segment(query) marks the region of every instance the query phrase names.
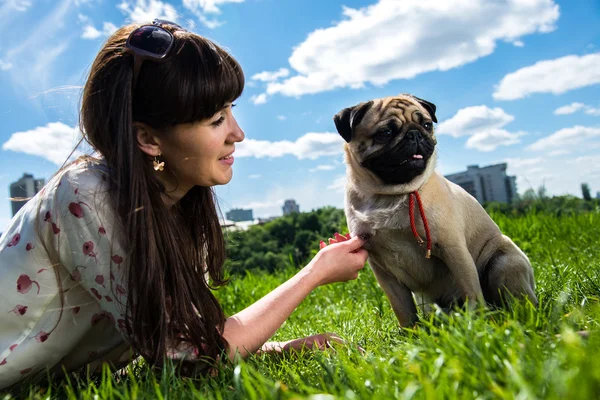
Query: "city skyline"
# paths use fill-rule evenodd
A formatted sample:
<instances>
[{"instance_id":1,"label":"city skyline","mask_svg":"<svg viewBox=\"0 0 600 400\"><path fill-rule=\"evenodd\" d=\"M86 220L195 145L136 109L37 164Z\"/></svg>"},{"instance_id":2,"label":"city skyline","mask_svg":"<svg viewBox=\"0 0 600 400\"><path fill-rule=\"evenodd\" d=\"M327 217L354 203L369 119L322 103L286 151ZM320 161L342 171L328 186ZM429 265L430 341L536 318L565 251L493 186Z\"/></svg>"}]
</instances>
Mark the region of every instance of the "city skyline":
<instances>
[{"instance_id":1,"label":"city skyline","mask_svg":"<svg viewBox=\"0 0 600 400\"><path fill-rule=\"evenodd\" d=\"M371 99L408 92L437 104L438 171L446 175L464 170L469 165L508 163L507 175L516 175L519 194L545 184L549 195L581 195L580 183L588 183L593 193L600 191L600 121L600 35L600 4L596 1L535 0L486 2L482 0L433 2L380 0L306 1L301 4L268 0L118 0L89 0L27 1L11 0L0 5L0 30L4 36L0 51L0 114L4 119L0 132L0 197L10 198L9 185L27 171L37 177L49 179L64 162L78 138L78 107L83 83L95 55L109 34L124 23L149 21L155 17L172 20L225 46L241 64L248 83L233 112L247 137L236 149L232 183L215 189L223 214L233 208L253 208L255 218L280 215L282 202L293 197L305 211L329 205L342 208L344 179L343 141L337 133L331 117L341 109ZM0 209L0 232L12 217L8 200Z\"/></svg>"}]
</instances>

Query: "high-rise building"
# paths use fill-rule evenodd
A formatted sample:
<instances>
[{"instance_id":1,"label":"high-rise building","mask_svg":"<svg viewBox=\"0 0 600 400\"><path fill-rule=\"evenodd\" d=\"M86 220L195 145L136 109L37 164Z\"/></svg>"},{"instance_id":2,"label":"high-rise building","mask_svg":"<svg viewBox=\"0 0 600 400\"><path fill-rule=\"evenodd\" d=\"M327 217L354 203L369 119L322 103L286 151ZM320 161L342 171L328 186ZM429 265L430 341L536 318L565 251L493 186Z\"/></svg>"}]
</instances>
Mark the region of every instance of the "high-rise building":
<instances>
[{"instance_id":1,"label":"high-rise building","mask_svg":"<svg viewBox=\"0 0 600 400\"><path fill-rule=\"evenodd\" d=\"M43 187L45 183L44 179L36 179L30 174L24 173L23 177L17 181L10 184L10 195L11 199L23 199L18 201L15 200L11 200L12 211L14 216L28 200L34 196Z\"/></svg>"},{"instance_id":2,"label":"high-rise building","mask_svg":"<svg viewBox=\"0 0 600 400\"><path fill-rule=\"evenodd\" d=\"M253 215L253 210L251 209L232 209L226 213L226 218L231 221L235 222L248 221L252 221L254 220Z\"/></svg>"},{"instance_id":3,"label":"high-rise building","mask_svg":"<svg viewBox=\"0 0 600 400\"><path fill-rule=\"evenodd\" d=\"M293 199L289 199L285 200L283 208L282 206L283 215L287 215L293 213L300 213L299 206Z\"/></svg>"},{"instance_id":4,"label":"high-rise building","mask_svg":"<svg viewBox=\"0 0 600 400\"><path fill-rule=\"evenodd\" d=\"M506 176L507 163L501 163L480 168L478 165L474 165L468 166L466 171L444 176L449 180L457 184L478 200L481 204L494 201L496 202L511 203L515 198L517 193L516 182L516 176Z\"/></svg>"}]
</instances>

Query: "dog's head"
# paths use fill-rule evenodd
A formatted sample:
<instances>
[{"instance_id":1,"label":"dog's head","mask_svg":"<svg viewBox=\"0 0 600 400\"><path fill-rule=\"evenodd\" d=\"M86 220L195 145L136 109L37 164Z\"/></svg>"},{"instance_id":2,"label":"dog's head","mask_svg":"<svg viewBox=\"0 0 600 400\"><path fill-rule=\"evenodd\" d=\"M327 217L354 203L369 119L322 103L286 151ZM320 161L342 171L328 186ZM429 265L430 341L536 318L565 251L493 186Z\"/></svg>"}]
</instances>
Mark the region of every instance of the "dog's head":
<instances>
[{"instance_id":1,"label":"dog's head","mask_svg":"<svg viewBox=\"0 0 600 400\"><path fill-rule=\"evenodd\" d=\"M344 109L334 116L334 120L337 130L347 143L347 149L358 164L353 168L363 168L371 172L385 185L408 184L426 171L429 164L435 162L433 155L437 141L435 137L433 123L438 121L435 115L436 105L411 95L402 95L373 100Z\"/></svg>"}]
</instances>

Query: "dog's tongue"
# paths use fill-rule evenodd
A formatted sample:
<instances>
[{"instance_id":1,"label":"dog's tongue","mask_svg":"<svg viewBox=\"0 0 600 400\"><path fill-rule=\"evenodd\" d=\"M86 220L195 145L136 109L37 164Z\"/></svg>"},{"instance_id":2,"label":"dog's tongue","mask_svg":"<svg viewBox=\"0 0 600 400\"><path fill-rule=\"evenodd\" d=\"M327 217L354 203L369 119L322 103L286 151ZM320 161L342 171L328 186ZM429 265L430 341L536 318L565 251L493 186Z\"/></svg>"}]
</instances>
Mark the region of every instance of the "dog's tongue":
<instances>
[{"instance_id":1,"label":"dog's tongue","mask_svg":"<svg viewBox=\"0 0 600 400\"><path fill-rule=\"evenodd\" d=\"M411 157L414 159L423 159L423 156L419 154L416 154Z\"/></svg>"}]
</instances>

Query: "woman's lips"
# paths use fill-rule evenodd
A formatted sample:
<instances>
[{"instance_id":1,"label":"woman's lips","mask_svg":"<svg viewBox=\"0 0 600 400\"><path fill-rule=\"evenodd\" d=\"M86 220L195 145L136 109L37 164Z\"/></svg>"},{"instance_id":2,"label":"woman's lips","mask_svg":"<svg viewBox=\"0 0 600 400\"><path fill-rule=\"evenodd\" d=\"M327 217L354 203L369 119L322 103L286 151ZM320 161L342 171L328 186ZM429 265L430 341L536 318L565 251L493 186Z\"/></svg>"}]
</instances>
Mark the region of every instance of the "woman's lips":
<instances>
[{"instance_id":1,"label":"woman's lips","mask_svg":"<svg viewBox=\"0 0 600 400\"><path fill-rule=\"evenodd\" d=\"M229 155L219 159L220 162L226 165L231 165L235 162L234 161L233 153Z\"/></svg>"}]
</instances>

